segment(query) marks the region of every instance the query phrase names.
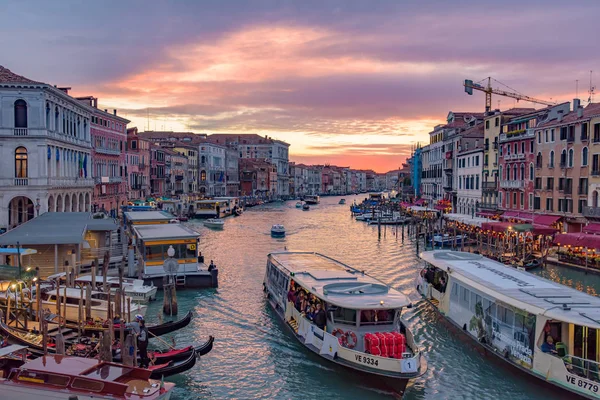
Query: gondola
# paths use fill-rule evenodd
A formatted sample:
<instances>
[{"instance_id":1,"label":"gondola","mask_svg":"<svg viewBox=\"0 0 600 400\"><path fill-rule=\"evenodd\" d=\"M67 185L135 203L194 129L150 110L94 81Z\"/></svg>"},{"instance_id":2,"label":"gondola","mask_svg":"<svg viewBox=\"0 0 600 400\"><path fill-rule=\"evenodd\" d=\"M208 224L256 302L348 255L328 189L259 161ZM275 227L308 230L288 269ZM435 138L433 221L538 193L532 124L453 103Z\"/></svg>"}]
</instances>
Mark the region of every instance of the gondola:
<instances>
[{"instance_id":1,"label":"gondola","mask_svg":"<svg viewBox=\"0 0 600 400\"><path fill-rule=\"evenodd\" d=\"M151 371L150 379L159 379L184 372L190 369L195 365L196 361L196 353L194 349L188 358L183 360L177 361L170 361L167 363L151 365L147 368Z\"/></svg>"},{"instance_id":2,"label":"gondola","mask_svg":"<svg viewBox=\"0 0 600 400\"><path fill-rule=\"evenodd\" d=\"M43 335L39 334L25 332L21 330L8 326L2 321L0 321L0 329L2 330L2 334L8 337L9 342L15 344L19 344L27 346L31 349L43 351ZM54 344L49 344L47 348L49 352L54 352Z\"/></svg>"},{"instance_id":3,"label":"gondola","mask_svg":"<svg viewBox=\"0 0 600 400\"><path fill-rule=\"evenodd\" d=\"M164 335L176 331L189 325L193 315L192 311L188 311L184 317L176 321L169 321L156 325L147 327L151 337ZM94 335L98 336L98 334L106 329L106 327L95 325L84 325L83 331L83 335L88 336ZM114 324L114 330L115 338L120 339L120 324ZM73 329L77 329L76 326L67 326Z\"/></svg>"},{"instance_id":4,"label":"gondola","mask_svg":"<svg viewBox=\"0 0 600 400\"><path fill-rule=\"evenodd\" d=\"M180 349L161 350L151 351L147 352L149 357L156 364L165 364L174 361L179 361L188 359L192 352L199 356L203 356L211 351L213 346L214 337L210 336L206 342L196 347L190 346ZM119 354L114 357L113 361L117 362L121 362L121 355Z\"/></svg>"}]
</instances>

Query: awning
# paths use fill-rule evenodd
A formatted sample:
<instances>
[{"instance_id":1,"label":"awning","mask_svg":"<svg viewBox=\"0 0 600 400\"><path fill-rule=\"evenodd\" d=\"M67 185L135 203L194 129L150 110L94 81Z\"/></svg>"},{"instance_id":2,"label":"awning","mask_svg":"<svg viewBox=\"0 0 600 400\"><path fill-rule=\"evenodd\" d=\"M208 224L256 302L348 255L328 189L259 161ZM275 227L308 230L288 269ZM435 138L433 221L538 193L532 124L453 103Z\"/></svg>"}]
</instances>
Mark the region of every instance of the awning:
<instances>
[{"instance_id":1,"label":"awning","mask_svg":"<svg viewBox=\"0 0 600 400\"><path fill-rule=\"evenodd\" d=\"M561 216L547 215L537 215L536 213L534 221L535 223L536 224L549 226L555 223L562 218ZM599 225L599 230L600 228L600 223Z\"/></svg>"},{"instance_id":2,"label":"awning","mask_svg":"<svg viewBox=\"0 0 600 400\"><path fill-rule=\"evenodd\" d=\"M531 213L523 212L519 212L518 217L518 219L526 221L533 221L533 214ZM537 222L537 217L536 219L536 224Z\"/></svg>"},{"instance_id":3,"label":"awning","mask_svg":"<svg viewBox=\"0 0 600 400\"><path fill-rule=\"evenodd\" d=\"M28 255L37 254L37 250L34 249L22 248L19 250L16 248L0 248L0 255L15 255L20 254L21 256Z\"/></svg>"},{"instance_id":4,"label":"awning","mask_svg":"<svg viewBox=\"0 0 600 400\"><path fill-rule=\"evenodd\" d=\"M583 232L593 234L600 234L600 224L590 224L584 227L583 228Z\"/></svg>"},{"instance_id":5,"label":"awning","mask_svg":"<svg viewBox=\"0 0 600 400\"><path fill-rule=\"evenodd\" d=\"M420 199L418 200L413 204L419 206L425 203L425 199Z\"/></svg>"},{"instance_id":6,"label":"awning","mask_svg":"<svg viewBox=\"0 0 600 400\"><path fill-rule=\"evenodd\" d=\"M484 222L486 223L482 223L481 228L484 230L488 230L496 232L504 232L510 227L514 225L513 223L505 222Z\"/></svg>"},{"instance_id":7,"label":"awning","mask_svg":"<svg viewBox=\"0 0 600 400\"><path fill-rule=\"evenodd\" d=\"M479 211L481 212L477 212L476 215L482 217L494 217L498 215L496 212L488 211Z\"/></svg>"},{"instance_id":8,"label":"awning","mask_svg":"<svg viewBox=\"0 0 600 400\"><path fill-rule=\"evenodd\" d=\"M581 238L578 243L578 246L585 247L591 249L596 249L596 250L600 249L600 236L588 234L582 234Z\"/></svg>"},{"instance_id":9,"label":"awning","mask_svg":"<svg viewBox=\"0 0 600 400\"><path fill-rule=\"evenodd\" d=\"M519 212L517 211L507 211L503 213L502 216L503 219L513 218L517 218L519 216Z\"/></svg>"},{"instance_id":10,"label":"awning","mask_svg":"<svg viewBox=\"0 0 600 400\"><path fill-rule=\"evenodd\" d=\"M582 234L580 233L563 233L565 234L560 234L555 237L554 239L554 243L559 246L579 246L578 242L580 241Z\"/></svg>"}]
</instances>

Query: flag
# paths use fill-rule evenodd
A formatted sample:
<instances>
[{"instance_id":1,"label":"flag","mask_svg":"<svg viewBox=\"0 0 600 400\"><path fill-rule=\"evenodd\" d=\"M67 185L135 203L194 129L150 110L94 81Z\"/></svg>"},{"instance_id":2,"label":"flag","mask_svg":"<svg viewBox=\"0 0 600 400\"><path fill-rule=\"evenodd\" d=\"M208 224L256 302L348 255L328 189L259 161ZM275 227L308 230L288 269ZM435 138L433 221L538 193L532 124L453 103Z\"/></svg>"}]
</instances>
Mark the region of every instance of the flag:
<instances>
[{"instance_id":1,"label":"flag","mask_svg":"<svg viewBox=\"0 0 600 400\"><path fill-rule=\"evenodd\" d=\"M83 165L84 177L86 178L88 177L87 170L87 153L84 157Z\"/></svg>"},{"instance_id":2,"label":"flag","mask_svg":"<svg viewBox=\"0 0 600 400\"><path fill-rule=\"evenodd\" d=\"M79 176L82 177L84 176L83 163L83 159L80 153L79 155Z\"/></svg>"}]
</instances>

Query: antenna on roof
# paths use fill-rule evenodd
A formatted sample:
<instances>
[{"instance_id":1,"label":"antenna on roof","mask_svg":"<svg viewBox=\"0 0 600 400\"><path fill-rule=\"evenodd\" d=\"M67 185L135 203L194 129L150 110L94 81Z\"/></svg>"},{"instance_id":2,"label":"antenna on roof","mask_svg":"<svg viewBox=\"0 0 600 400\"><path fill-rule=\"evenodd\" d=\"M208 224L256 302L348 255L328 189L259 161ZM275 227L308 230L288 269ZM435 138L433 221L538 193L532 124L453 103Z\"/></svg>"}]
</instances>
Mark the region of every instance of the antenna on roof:
<instances>
[{"instance_id":1,"label":"antenna on roof","mask_svg":"<svg viewBox=\"0 0 600 400\"><path fill-rule=\"evenodd\" d=\"M578 98L578 80L575 80L576 84L576 94L575 98Z\"/></svg>"},{"instance_id":2,"label":"antenna on roof","mask_svg":"<svg viewBox=\"0 0 600 400\"><path fill-rule=\"evenodd\" d=\"M589 89L588 93L589 93L588 103L592 103L593 101L593 97L595 88L592 83L592 76L593 72L594 71L590 70L590 80Z\"/></svg>"}]
</instances>

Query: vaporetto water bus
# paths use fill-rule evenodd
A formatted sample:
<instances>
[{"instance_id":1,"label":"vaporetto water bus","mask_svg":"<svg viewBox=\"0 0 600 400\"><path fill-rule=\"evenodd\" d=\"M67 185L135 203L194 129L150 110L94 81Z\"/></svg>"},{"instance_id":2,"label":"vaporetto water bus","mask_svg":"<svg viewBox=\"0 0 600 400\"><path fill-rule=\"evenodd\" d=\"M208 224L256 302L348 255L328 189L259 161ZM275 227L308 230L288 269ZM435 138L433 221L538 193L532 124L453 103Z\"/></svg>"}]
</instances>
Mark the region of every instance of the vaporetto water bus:
<instances>
[{"instance_id":1,"label":"vaporetto water bus","mask_svg":"<svg viewBox=\"0 0 600 400\"><path fill-rule=\"evenodd\" d=\"M411 302L406 296L365 273L319 253L286 251L269 254L264 282L268 302L302 344L325 359L369 375L369 381L377 381L396 392L403 393L409 380L418 377L427 370L427 360L415 341L411 332L401 317L402 308L411 306Z\"/></svg>"},{"instance_id":2,"label":"vaporetto water bus","mask_svg":"<svg viewBox=\"0 0 600 400\"><path fill-rule=\"evenodd\" d=\"M585 398L600 399L600 299L520 270L515 269L477 254L443 250L422 252L420 256L427 264L417 279L417 290L450 322L484 349L486 354L493 354L525 373Z\"/></svg>"}]
</instances>

